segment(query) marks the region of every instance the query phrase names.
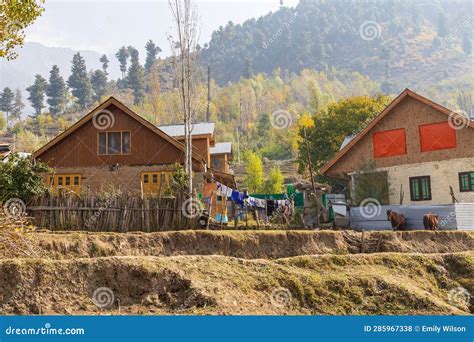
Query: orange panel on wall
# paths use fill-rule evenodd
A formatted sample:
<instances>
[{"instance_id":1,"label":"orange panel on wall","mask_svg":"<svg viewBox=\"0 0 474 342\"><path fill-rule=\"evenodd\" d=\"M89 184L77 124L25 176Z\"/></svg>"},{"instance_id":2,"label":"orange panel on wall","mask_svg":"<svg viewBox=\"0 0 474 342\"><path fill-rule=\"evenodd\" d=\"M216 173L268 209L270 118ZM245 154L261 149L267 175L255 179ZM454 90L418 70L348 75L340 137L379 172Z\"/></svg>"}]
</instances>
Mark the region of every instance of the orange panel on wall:
<instances>
[{"instance_id":1,"label":"orange panel on wall","mask_svg":"<svg viewBox=\"0 0 474 342\"><path fill-rule=\"evenodd\" d=\"M423 152L440 150L447 149L456 148L457 144L456 139L456 131L450 126L448 122L442 122L438 123L419 126L420 141L421 151Z\"/></svg>"},{"instance_id":2,"label":"orange panel on wall","mask_svg":"<svg viewBox=\"0 0 474 342\"><path fill-rule=\"evenodd\" d=\"M401 155L406 154L406 136L405 129L398 129L394 130L384 131L373 133L374 158L380 158Z\"/></svg>"}]
</instances>

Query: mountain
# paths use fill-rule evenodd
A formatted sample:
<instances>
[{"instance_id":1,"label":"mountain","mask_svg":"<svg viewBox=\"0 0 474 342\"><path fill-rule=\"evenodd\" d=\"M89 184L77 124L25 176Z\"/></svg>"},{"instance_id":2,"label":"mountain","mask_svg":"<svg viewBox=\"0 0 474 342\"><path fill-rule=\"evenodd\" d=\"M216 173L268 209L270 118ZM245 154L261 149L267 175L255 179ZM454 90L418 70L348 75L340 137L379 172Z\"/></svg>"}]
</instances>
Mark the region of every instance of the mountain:
<instances>
[{"instance_id":1,"label":"mountain","mask_svg":"<svg viewBox=\"0 0 474 342\"><path fill-rule=\"evenodd\" d=\"M13 89L18 88L24 91L24 89L33 83L35 75L40 74L48 80L50 70L53 65L58 65L62 76L66 79L69 77L72 57L75 53L80 52L85 59L88 69L97 69L101 67L99 60L102 54L94 51L83 51L66 48L48 47L35 42L27 42L19 52L19 56L15 60L9 61L0 59L0 90L7 86ZM110 61L109 72L112 78L117 78L119 75L118 63L114 56L108 56Z\"/></svg>"},{"instance_id":2,"label":"mountain","mask_svg":"<svg viewBox=\"0 0 474 342\"><path fill-rule=\"evenodd\" d=\"M472 74L472 56L470 52L473 2L469 1L436 1L431 0L409 1L347 1L301 0L295 8L282 7L277 11L256 19L251 19L237 26L231 22L215 31L210 42L201 51L201 60L204 66L211 65L213 79L222 85L259 72L270 73L278 67L285 73L299 72L305 68L328 71L332 68L356 71L384 83L383 90L387 92L408 87L418 88L450 80L456 82Z\"/></svg>"}]
</instances>

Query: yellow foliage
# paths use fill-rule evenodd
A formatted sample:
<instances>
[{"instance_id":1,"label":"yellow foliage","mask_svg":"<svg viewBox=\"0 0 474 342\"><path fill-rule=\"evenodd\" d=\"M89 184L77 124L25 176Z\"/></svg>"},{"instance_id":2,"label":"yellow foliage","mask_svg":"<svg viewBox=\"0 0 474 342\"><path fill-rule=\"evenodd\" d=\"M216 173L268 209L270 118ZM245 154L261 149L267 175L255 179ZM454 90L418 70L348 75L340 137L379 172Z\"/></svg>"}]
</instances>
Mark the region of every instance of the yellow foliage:
<instances>
[{"instance_id":1,"label":"yellow foliage","mask_svg":"<svg viewBox=\"0 0 474 342\"><path fill-rule=\"evenodd\" d=\"M311 116L310 114L306 113L302 115L298 121L298 126L302 128L309 128L314 127L314 121Z\"/></svg>"}]
</instances>

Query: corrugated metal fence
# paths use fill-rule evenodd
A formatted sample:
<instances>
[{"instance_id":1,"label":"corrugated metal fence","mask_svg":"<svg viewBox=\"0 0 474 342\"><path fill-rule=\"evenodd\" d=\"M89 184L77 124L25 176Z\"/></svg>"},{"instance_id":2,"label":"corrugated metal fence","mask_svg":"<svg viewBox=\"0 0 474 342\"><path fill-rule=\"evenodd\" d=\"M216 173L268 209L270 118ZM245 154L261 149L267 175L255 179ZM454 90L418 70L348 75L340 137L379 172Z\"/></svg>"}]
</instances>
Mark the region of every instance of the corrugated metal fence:
<instances>
[{"instance_id":1,"label":"corrugated metal fence","mask_svg":"<svg viewBox=\"0 0 474 342\"><path fill-rule=\"evenodd\" d=\"M390 223L387 219L386 211L390 209L396 212L404 215L407 219L407 229L411 230L424 229L423 222L423 214L431 213L439 215L439 228L443 230L474 230L474 203L458 203L460 204L438 205L428 205L410 206L390 205L363 207L353 207L350 211L350 228L357 230L391 230L392 228Z\"/></svg>"}]
</instances>

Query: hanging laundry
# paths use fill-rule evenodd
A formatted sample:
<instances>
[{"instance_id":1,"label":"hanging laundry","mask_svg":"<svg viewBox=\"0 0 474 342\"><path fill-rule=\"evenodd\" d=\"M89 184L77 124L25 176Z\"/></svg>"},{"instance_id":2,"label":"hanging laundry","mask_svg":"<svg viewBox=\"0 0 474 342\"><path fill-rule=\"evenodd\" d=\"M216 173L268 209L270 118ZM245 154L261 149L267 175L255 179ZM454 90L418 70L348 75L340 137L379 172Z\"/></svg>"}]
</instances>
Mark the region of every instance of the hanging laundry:
<instances>
[{"instance_id":1,"label":"hanging laundry","mask_svg":"<svg viewBox=\"0 0 474 342\"><path fill-rule=\"evenodd\" d=\"M231 198L230 197L232 196L232 192L235 190L231 189L233 188L227 187L227 194L226 192L227 197Z\"/></svg>"},{"instance_id":2,"label":"hanging laundry","mask_svg":"<svg viewBox=\"0 0 474 342\"><path fill-rule=\"evenodd\" d=\"M255 207L256 205L256 198L255 198L251 196L250 195L247 199L248 202L251 207Z\"/></svg>"},{"instance_id":3,"label":"hanging laundry","mask_svg":"<svg viewBox=\"0 0 474 342\"><path fill-rule=\"evenodd\" d=\"M244 203L243 198L243 194L235 190L233 190L231 196L231 200L237 204L239 205L243 205Z\"/></svg>"},{"instance_id":4,"label":"hanging laundry","mask_svg":"<svg viewBox=\"0 0 474 342\"><path fill-rule=\"evenodd\" d=\"M266 201L265 199L261 199L255 198L255 203L257 207L261 208L265 208L266 206Z\"/></svg>"},{"instance_id":5,"label":"hanging laundry","mask_svg":"<svg viewBox=\"0 0 474 342\"><path fill-rule=\"evenodd\" d=\"M222 196L227 196L227 188L228 190L227 186L224 185L220 183L217 183L217 195Z\"/></svg>"}]
</instances>

